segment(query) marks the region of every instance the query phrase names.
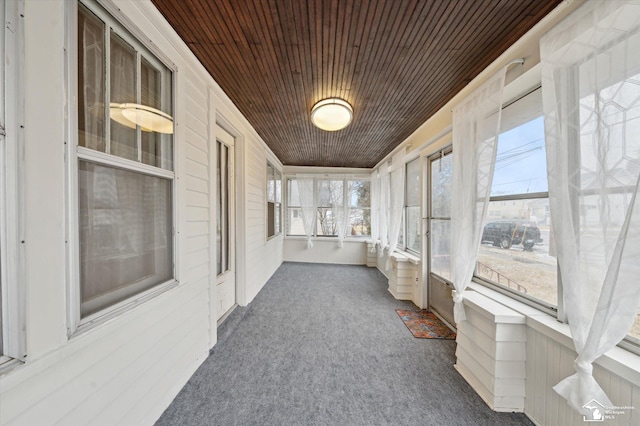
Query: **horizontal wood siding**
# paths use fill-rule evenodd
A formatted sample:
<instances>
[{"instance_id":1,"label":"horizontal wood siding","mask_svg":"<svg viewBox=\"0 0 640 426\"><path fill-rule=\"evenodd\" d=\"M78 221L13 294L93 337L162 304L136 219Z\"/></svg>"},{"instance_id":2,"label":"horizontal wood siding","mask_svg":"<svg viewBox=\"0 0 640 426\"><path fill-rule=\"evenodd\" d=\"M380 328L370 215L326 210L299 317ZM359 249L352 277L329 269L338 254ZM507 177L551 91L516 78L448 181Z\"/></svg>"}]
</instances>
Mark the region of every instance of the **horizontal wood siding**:
<instances>
[{"instance_id":1,"label":"horizontal wood siding","mask_svg":"<svg viewBox=\"0 0 640 426\"><path fill-rule=\"evenodd\" d=\"M345 240L342 248L338 247L337 239L325 240L315 240L313 248L307 248L307 243L306 239L288 239L284 241L284 260L296 262L324 263L343 264L366 265L366 255L367 245L364 240Z\"/></svg>"},{"instance_id":2,"label":"horizontal wood siding","mask_svg":"<svg viewBox=\"0 0 640 426\"><path fill-rule=\"evenodd\" d=\"M254 138L247 138L245 149L245 230L246 245L245 249L246 257L246 293L247 303L253 299L282 262L283 256L283 233L268 240L266 224L267 219L266 198L267 150ZM270 162L281 170L272 159ZM282 226L284 223L284 215L281 221Z\"/></svg>"},{"instance_id":3,"label":"horizontal wood siding","mask_svg":"<svg viewBox=\"0 0 640 426\"><path fill-rule=\"evenodd\" d=\"M215 279L214 249L211 245L215 213L212 208L211 127L220 113L238 129L237 138L244 143L246 181L247 208L237 214L246 216L248 225L239 256L246 257L246 287L249 302L255 296L282 261L282 236L266 242L265 223L266 158L270 154L272 164L280 164L244 118L149 2L119 2L120 11L176 66L175 93L175 135L177 275L178 284L129 310L67 339L64 232L65 212L62 207L46 211L48 221L42 221L32 203L45 195L63 201L66 196L63 155L53 155L34 173L26 191L30 215L25 223L28 233L36 230L43 235L36 248L43 253L56 253L52 257L30 255L24 268L30 271L46 271L46 280L37 274L29 274L27 301L29 346L27 362L0 375L0 425L33 425L50 424L73 425L152 425L210 352L210 288ZM45 61L52 66L39 66L26 73L25 85L42 80L42 70L46 69L48 82L64 81L63 49L66 0L53 0L49 2L25 2L25 26L30 42L26 50L27 65ZM47 128L32 130L24 144L29 147L25 161L33 173L41 146L63 146L64 122L61 113L47 121ZM40 121L42 114L38 108L61 110L66 100L60 87L49 82L51 88L27 95L26 115ZM55 52L56 61L42 56L42 52ZM212 104L208 94L214 93Z\"/></svg>"}]
</instances>

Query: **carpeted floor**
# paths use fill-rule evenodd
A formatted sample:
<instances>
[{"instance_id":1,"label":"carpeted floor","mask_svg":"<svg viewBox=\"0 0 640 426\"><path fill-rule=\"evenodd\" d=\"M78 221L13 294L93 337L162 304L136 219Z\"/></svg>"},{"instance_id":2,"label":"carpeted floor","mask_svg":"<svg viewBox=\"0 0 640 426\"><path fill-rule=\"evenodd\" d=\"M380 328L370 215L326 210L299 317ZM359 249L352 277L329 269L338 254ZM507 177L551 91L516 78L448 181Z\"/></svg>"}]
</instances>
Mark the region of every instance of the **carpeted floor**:
<instances>
[{"instance_id":1,"label":"carpeted floor","mask_svg":"<svg viewBox=\"0 0 640 426\"><path fill-rule=\"evenodd\" d=\"M533 425L523 414L494 413L452 367L455 362L455 341L445 340L415 339L406 329L394 309L417 309L412 303L395 300L387 290L387 280L378 270L361 266L351 266L284 263L248 307L236 309L219 329L219 341L209 357L190 380L156 424L160 426L169 425L513 425Z\"/></svg>"}]
</instances>

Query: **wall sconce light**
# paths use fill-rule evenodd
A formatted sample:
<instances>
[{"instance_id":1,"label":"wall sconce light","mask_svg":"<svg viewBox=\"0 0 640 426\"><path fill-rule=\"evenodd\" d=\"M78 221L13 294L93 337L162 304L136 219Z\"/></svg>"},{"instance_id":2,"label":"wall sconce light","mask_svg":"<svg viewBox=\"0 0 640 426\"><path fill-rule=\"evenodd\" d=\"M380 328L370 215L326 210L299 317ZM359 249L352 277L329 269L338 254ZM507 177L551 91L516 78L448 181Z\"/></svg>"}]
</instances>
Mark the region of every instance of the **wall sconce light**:
<instances>
[{"instance_id":1,"label":"wall sconce light","mask_svg":"<svg viewBox=\"0 0 640 426\"><path fill-rule=\"evenodd\" d=\"M171 116L157 109L144 105L132 103L110 103L110 118L119 123L127 127L135 129L139 125L142 131L151 132L155 132L167 134L173 134L173 120Z\"/></svg>"},{"instance_id":2,"label":"wall sconce light","mask_svg":"<svg viewBox=\"0 0 640 426\"><path fill-rule=\"evenodd\" d=\"M335 98L329 98L320 101L314 105L311 111L311 120L314 125L322 130L331 131L335 131L340 130L348 126L352 120L353 112L352 106L343 99Z\"/></svg>"}]
</instances>

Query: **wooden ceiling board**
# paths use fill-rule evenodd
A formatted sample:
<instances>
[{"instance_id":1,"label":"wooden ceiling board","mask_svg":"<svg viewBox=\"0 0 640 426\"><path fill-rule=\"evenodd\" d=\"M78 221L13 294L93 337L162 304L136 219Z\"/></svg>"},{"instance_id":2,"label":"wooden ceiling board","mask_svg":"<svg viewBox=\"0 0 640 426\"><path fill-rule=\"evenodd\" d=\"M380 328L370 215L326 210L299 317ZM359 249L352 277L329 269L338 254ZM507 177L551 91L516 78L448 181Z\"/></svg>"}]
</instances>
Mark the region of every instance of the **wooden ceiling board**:
<instances>
[{"instance_id":1,"label":"wooden ceiling board","mask_svg":"<svg viewBox=\"0 0 640 426\"><path fill-rule=\"evenodd\" d=\"M444 105L486 67L563 0L307 0L151 0L284 165L302 166L373 167ZM348 128L335 132L328 132L315 128L310 121L310 110L317 101L334 96L347 100L354 107L354 119Z\"/></svg>"}]
</instances>

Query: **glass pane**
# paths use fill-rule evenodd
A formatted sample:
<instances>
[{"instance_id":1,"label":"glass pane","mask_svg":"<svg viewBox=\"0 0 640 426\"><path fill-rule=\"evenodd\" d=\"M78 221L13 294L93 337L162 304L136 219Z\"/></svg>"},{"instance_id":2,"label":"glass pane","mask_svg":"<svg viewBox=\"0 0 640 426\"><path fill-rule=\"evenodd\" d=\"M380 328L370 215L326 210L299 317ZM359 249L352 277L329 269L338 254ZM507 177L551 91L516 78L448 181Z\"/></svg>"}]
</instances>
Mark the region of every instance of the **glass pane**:
<instances>
[{"instance_id":1,"label":"glass pane","mask_svg":"<svg viewBox=\"0 0 640 426\"><path fill-rule=\"evenodd\" d=\"M371 220L371 212L370 208L363 209L361 208L350 208L350 230L348 231L348 235L357 236L370 236Z\"/></svg>"},{"instance_id":2,"label":"glass pane","mask_svg":"<svg viewBox=\"0 0 640 426\"><path fill-rule=\"evenodd\" d=\"M111 30L110 39L110 102L115 104L132 103L137 103L136 88L136 53L134 49L115 33ZM111 140L110 145L110 154L136 161L138 160L137 156L136 125L126 120L118 120L112 119L110 122ZM121 123L128 123L127 125Z\"/></svg>"},{"instance_id":3,"label":"glass pane","mask_svg":"<svg viewBox=\"0 0 640 426\"><path fill-rule=\"evenodd\" d=\"M275 203L269 202L267 204L267 237L271 237L271 236L275 235L276 231L275 230L275 220L276 208Z\"/></svg>"},{"instance_id":4,"label":"glass pane","mask_svg":"<svg viewBox=\"0 0 640 426\"><path fill-rule=\"evenodd\" d=\"M95 164L84 161L79 161L80 270L81 290L81 313L84 317L142 292L173 277L172 226L172 193L170 180Z\"/></svg>"},{"instance_id":5,"label":"glass pane","mask_svg":"<svg viewBox=\"0 0 640 426\"><path fill-rule=\"evenodd\" d=\"M282 201L282 178L280 172L276 171L275 174L275 202L277 203L281 203Z\"/></svg>"},{"instance_id":6,"label":"glass pane","mask_svg":"<svg viewBox=\"0 0 640 426\"><path fill-rule=\"evenodd\" d=\"M348 185L350 186L352 194L350 201L350 207L359 207L370 208L370 181L366 180L355 180L353 181L348 181Z\"/></svg>"},{"instance_id":7,"label":"glass pane","mask_svg":"<svg viewBox=\"0 0 640 426\"><path fill-rule=\"evenodd\" d=\"M449 266L450 262L450 221L448 220L432 219L431 224L430 253L430 261L431 273L435 274L448 280L451 279Z\"/></svg>"},{"instance_id":8,"label":"glass pane","mask_svg":"<svg viewBox=\"0 0 640 426\"><path fill-rule=\"evenodd\" d=\"M407 223L406 232L407 241L406 248L416 252L421 252L421 244L420 223L421 219L420 214L420 206L407 206L406 209L406 219Z\"/></svg>"},{"instance_id":9,"label":"glass pane","mask_svg":"<svg viewBox=\"0 0 640 426\"><path fill-rule=\"evenodd\" d=\"M443 157L431 162L431 217L442 218L449 218L451 214L452 168L452 156L450 152Z\"/></svg>"},{"instance_id":10,"label":"glass pane","mask_svg":"<svg viewBox=\"0 0 640 426\"><path fill-rule=\"evenodd\" d=\"M279 234L281 231L281 205L280 203L276 203L275 208L275 225L274 223L275 234Z\"/></svg>"},{"instance_id":11,"label":"glass pane","mask_svg":"<svg viewBox=\"0 0 640 426\"><path fill-rule=\"evenodd\" d=\"M287 208L287 235L299 236L300 235L306 235L304 228L304 223L303 221L301 208Z\"/></svg>"},{"instance_id":12,"label":"glass pane","mask_svg":"<svg viewBox=\"0 0 640 426\"><path fill-rule=\"evenodd\" d=\"M548 191L546 163L546 154L544 138L544 124L543 117L539 117L533 120L500 135L491 195L498 196L517 194L523 194Z\"/></svg>"},{"instance_id":13,"label":"glass pane","mask_svg":"<svg viewBox=\"0 0 640 426\"><path fill-rule=\"evenodd\" d=\"M335 205L342 205L344 193L343 195L344 180L318 180L318 207L331 207Z\"/></svg>"},{"instance_id":14,"label":"glass pane","mask_svg":"<svg viewBox=\"0 0 640 426\"><path fill-rule=\"evenodd\" d=\"M78 136L78 145L103 152L105 152L105 94L106 90L105 79L105 28L104 23L79 3L78 8L78 122L79 129Z\"/></svg>"},{"instance_id":15,"label":"glass pane","mask_svg":"<svg viewBox=\"0 0 640 426\"><path fill-rule=\"evenodd\" d=\"M143 128L141 128L141 137L142 163L171 170L172 168L172 135L149 131ZM162 74L146 60L142 57L141 62L141 104L147 106L166 112L168 104L163 108L162 98L163 94L162 87Z\"/></svg>"},{"instance_id":16,"label":"glass pane","mask_svg":"<svg viewBox=\"0 0 640 426\"><path fill-rule=\"evenodd\" d=\"M270 165L272 164L267 163L267 201L270 202L275 202L275 189L274 172L274 168Z\"/></svg>"},{"instance_id":17,"label":"glass pane","mask_svg":"<svg viewBox=\"0 0 640 426\"><path fill-rule=\"evenodd\" d=\"M317 235L332 236L337 235L337 227L336 216L331 208L319 207L317 215Z\"/></svg>"},{"instance_id":18,"label":"glass pane","mask_svg":"<svg viewBox=\"0 0 640 426\"><path fill-rule=\"evenodd\" d=\"M406 177L406 206L419 206L420 198L420 160L419 158L412 161L407 164Z\"/></svg>"},{"instance_id":19,"label":"glass pane","mask_svg":"<svg viewBox=\"0 0 640 426\"><path fill-rule=\"evenodd\" d=\"M298 188L298 182L294 179L288 179L288 197L287 202L289 207L300 207L300 198Z\"/></svg>"},{"instance_id":20,"label":"glass pane","mask_svg":"<svg viewBox=\"0 0 640 426\"><path fill-rule=\"evenodd\" d=\"M488 209L488 219L483 229L482 243L478 252L477 275L483 278L553 305L557 305L557 264L554 235L551 231L549 213L549 200L541 199L498 201L490 202Z\"/></svg>"}]
</instances>

